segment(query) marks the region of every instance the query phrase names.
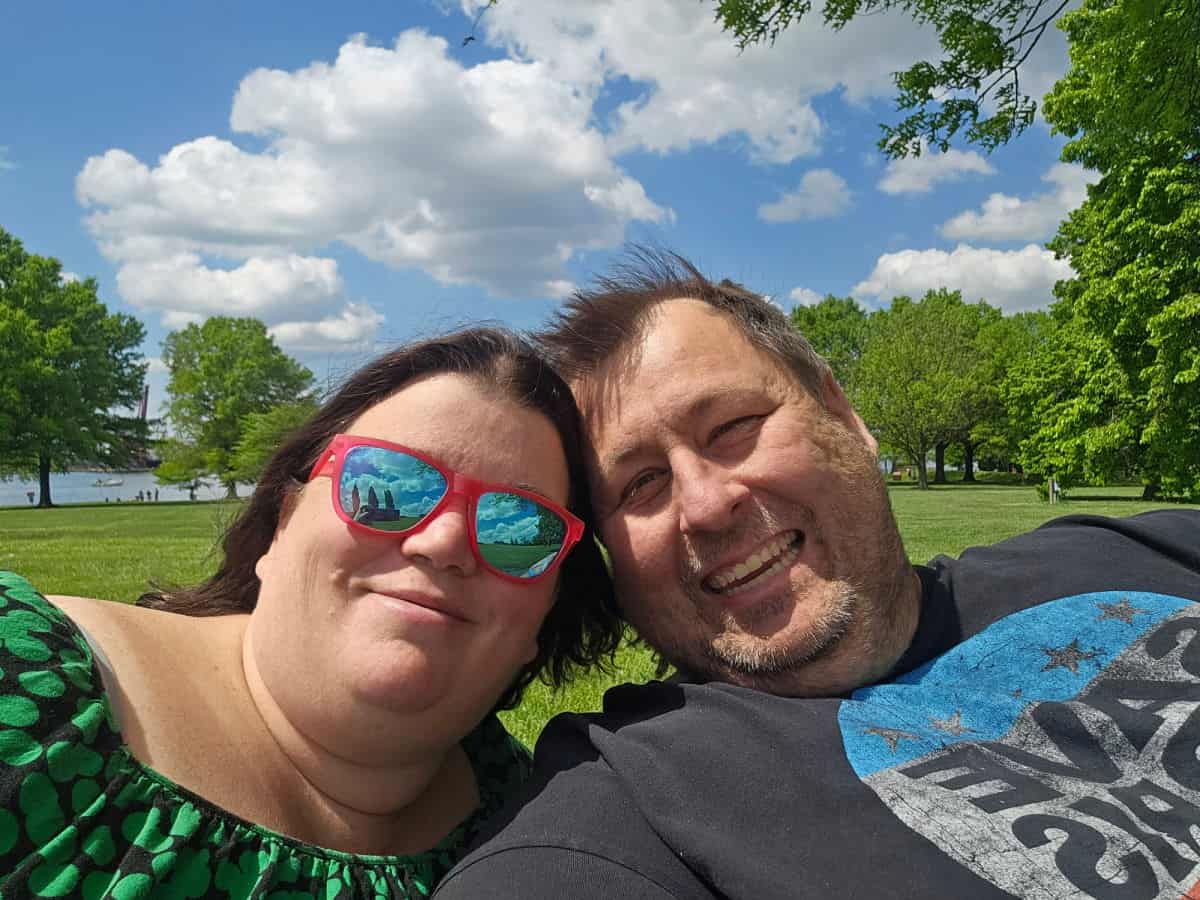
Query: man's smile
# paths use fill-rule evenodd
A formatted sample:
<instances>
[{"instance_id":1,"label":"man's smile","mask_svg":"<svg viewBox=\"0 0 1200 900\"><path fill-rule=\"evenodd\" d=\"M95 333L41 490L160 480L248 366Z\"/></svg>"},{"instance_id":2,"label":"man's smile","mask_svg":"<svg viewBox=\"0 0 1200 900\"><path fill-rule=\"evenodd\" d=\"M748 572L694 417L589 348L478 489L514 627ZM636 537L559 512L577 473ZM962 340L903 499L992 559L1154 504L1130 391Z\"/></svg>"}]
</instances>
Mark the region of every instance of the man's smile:
<instances>
[{"instance_id":1,"label":"man's smile","mask_svg":"<svg viewBox=\"0 0 1200 900\"><path fill-rule=\"evenodd\" d=\"M776 535L743 560L723 566L706 577L702 583L705 590L725 596L734 595L773 575L794 563L799 556L804 542L804 534L796 530Z\"/></svg>"}]
</instances>

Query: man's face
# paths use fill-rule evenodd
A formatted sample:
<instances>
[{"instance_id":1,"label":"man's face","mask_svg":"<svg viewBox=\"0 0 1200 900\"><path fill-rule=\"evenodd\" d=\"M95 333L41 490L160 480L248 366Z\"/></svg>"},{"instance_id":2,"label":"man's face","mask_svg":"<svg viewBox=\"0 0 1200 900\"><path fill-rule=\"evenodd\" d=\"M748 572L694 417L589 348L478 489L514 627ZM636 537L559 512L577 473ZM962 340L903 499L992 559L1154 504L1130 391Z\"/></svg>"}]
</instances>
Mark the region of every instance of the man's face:
<instances>
[{"instance_id":1,"label":"man's face","mask_svg":"<svg viewBox=\"0 0 1200 900\"><path fill-rule=\"evenodd\" d=\"M914 575L905 558L876 461L874 442L831 378L824 387L824 406L773 359L754 348L727 317L699 301L679 299L658 306L641 341L608 361L594 377L576 385L592 440L591 480L600 534L611 555L620 603L627 618L669 661L693 673L784 694L815 694L844 691L884 674L907 644L915 624Z\"/></svg>"}]
</instances>

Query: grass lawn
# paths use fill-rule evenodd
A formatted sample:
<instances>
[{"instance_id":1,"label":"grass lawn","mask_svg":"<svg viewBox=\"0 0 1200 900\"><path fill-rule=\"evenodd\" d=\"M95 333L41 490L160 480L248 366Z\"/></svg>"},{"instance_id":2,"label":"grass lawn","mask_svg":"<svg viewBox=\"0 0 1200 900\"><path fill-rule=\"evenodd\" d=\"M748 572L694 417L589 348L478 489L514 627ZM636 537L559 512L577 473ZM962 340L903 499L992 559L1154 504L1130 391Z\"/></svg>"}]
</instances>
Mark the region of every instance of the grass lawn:
<instances>
[{"instance_id":1,"label":"grass lawn","mask_svg":"<svg viewBox=\"0 0 1200 900\"><path fill-rule=\"evenodd\" d=\"M67 506L49 510L22 508L0 509L0 567L17 571L46 593L75 594L129 602L153 581L163 585L192 583L217 566L213 548L223 525L237 509L236 502ZM988 544L1031 529L1053 517L1075 513L1127 516L1163 505L1139 500L1140 488L1074 488L1069 499L1052 506L1038 499L1032 487L951 484L922 491L911 485L892 485L890 494L910 558L921 563L940 553L955 555L971 545ZM641 648L626 645L619 651L615 674L590 673L575 680L559 694L538 683L531 687L519 708L503 715L507 725L517 736L531 745L545 721L557 711L599 709L603 692L614 683L654 678L655 661Z\"/></svg>"}]
</instances>

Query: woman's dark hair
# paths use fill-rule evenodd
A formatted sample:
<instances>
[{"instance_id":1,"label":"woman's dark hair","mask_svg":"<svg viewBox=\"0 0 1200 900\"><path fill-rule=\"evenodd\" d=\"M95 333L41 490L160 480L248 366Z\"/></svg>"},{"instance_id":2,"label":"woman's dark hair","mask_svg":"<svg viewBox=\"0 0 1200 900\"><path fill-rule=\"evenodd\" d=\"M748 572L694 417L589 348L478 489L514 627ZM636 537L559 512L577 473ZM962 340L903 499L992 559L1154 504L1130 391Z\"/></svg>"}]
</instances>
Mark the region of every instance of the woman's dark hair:
<instances>
[{"instance_id":1,"label":"woman's dark hair","mask_svg":"<svg viewBox=\"0 0 1200 900\"><path fill-rule=\"evenodd\" d=\"M498 709L516 705L525 687L537 676L557 687L564 682L575 667L601 664L610 659L622 635L611 582L593 534L592 513L583 463L581 421L569 388L526 340L509 331L492 327L467 329L393 350L358 369L321 407L314 416L288 437L267 463L247 504L227 529L222 541L223 559L216 573L197 586L178 590L149 592L139 597L138 605L195 616L206 616L248 612L256 606L260 583L254 567L272 543L286 498L302 484L335 433L345 432L361 414L417 378L442 372L469 376L523 407L540 412L555 425L566 455L569 478L568 508L587 524L584 537L560 567L559 595L539 631L537 654L499 701Z\"/></svg>"}]
</instances>

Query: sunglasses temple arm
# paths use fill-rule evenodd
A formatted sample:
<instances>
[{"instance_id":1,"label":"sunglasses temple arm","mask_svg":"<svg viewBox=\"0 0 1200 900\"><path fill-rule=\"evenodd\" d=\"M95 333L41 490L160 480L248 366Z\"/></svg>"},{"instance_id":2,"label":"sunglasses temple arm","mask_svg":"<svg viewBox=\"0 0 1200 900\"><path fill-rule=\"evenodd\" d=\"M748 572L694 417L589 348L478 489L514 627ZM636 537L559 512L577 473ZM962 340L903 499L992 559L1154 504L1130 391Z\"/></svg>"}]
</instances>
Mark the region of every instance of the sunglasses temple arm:
<instances>
[{"instance_id":1,"label":"sunglasses temple arm","mask_svg":"<svg viewBox=\"0 0 1200 900\"><path fill-rule=\"evenodd\" d=\"M332 477L334 470L334 465L336 458L336 453L326 450L314 466L309 476L309 481L319 476L327 476Z\"/></svg>"}]
</instances>

